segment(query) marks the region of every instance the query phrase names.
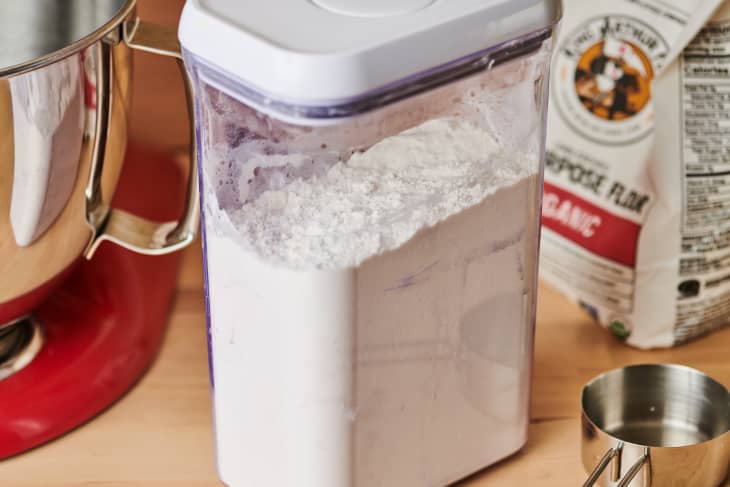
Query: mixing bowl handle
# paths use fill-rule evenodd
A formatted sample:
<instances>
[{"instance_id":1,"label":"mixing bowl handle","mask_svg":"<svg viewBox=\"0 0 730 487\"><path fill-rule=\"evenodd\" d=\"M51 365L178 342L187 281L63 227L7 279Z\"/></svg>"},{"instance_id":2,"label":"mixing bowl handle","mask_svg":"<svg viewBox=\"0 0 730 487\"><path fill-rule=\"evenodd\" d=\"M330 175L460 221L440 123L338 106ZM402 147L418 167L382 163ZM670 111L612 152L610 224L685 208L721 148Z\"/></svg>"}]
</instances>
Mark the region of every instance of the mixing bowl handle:
<instances>
[{"instance_id":1,"label":"mixing bowl handle","mask_svg":"<svg viewBox=\"0 0 730 487\"><path fill-rule=\"evenodd\" d=\"M86 210L87 220L95 233L85 252L86 258L91 258L101 243L107 240L139 253L156 255L170 253L186 246L195 239L199 223L199 203L196 143L193 114L193 99L192 86L183 64L182 53L175 30L142 22L138 19L131 19L122 24L122 39L130 48L176 58L185 83L189 116L191 121L189 171L186 202L181 220L161 223L148 220L119 209L111 208L103 202L101 195L101 178L106 142L106 127L109 121L112 95L111 47L110 43L100 42L102 51L97 78L100 85L97 90L99 111L97 121L97 131L90 180L86 190Z\"/></svg>"},{"instance_id":2,"label":"mixing bowl handle","mask_svg":"<svg viewBox=\"0 0 730 487\"><path fill-rule=\"evenodd\" d=\"M649 466L650 459L649 452L649 448L644 448L644 453L629 469L622 479L620 476L620 463L623 446L620 442L615 448L612 448L606 452L589 476L589 477L583 485L583 487L591 487L595 485L607 467L612 464L611 477L611 482L618 482L615 487L627 487L638 474L645 466ZM643 487L650 487L652 481L648 480Z\"/></svg>"}]
</instances>

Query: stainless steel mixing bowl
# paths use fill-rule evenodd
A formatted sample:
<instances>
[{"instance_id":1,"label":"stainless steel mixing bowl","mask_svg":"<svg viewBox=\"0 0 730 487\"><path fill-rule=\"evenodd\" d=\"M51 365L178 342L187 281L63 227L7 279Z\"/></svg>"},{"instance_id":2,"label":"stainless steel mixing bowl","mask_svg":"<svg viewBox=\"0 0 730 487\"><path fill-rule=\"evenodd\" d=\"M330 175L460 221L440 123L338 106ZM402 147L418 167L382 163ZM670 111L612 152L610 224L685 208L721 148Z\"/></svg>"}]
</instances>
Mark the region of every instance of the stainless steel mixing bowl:
<instances>
[{"instance_id":1,"label":"stainless steel mixing bowl","mask_svg":"<svg viewBox=\"0 0 730 487\"><path fill-rule=\"evenodd\" d=\"M110 204L121 169L126 146L130 92L132 49L140 49L175 58L183 68L176 32L145 24L135 17L135 0L23 0L0 2L0 276L0 329L18 326L22 319L59 284L81 255L90 259L101 242L107 240L135 251L150 254L163 254L179 249L194 240L198 224L198 200L194 149L192 151L186 209L178 222L152 222L114 208ZM6 344L0 347L0 378L28 362L27 357L19 360L2 351L19 348ZM19 335L5 331L2 336Z\"/></svg>"}]
</instances>

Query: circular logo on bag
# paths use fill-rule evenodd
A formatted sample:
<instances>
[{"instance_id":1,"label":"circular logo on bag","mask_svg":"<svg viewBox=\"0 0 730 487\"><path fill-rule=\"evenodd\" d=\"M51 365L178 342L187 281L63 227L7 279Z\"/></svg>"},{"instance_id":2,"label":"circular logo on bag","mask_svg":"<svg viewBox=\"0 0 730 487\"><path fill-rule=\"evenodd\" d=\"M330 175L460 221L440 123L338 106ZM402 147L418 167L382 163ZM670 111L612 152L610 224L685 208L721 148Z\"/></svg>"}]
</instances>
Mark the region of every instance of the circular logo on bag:
<instances>
[{"instance_id":1,"label":"circular logo on bag","mask_svg":"<svg viewBox=\"0 0 730 487\"><path fill-rule=\"evenodd\" d=\"M590 19L566 36L556 55L553 89L554 101L564 121L574 130L589 139L602 144L611 145L625 144L642 139L651 132L653 124L653 112L651 102L651 86L655 67L661 65L668 54L669 46L661 35L647 24L624 15Z\"/></svg>"}]
</instances>

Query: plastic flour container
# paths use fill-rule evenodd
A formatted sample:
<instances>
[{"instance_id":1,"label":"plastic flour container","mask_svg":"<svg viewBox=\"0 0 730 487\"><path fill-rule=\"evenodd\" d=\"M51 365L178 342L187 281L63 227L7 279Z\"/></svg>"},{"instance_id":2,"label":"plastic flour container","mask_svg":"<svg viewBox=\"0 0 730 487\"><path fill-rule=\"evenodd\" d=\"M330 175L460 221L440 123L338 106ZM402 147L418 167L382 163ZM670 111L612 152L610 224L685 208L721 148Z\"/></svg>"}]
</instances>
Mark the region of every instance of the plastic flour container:
<instances>
[{"instance_id":1,"label":"plastic flour container","mask_svg":"<svg viewBox=\"0 0 730 487\"><path fill-rule=\"evenodd\" d=\"M526 440L533 335L548 70L554 31L562 10L558 0L188 0L181 22L180 37L195 91L202 197L210 356L218 466L221 479L231 487L442 487L518 451Z\"/></svg>"}]
</instances>

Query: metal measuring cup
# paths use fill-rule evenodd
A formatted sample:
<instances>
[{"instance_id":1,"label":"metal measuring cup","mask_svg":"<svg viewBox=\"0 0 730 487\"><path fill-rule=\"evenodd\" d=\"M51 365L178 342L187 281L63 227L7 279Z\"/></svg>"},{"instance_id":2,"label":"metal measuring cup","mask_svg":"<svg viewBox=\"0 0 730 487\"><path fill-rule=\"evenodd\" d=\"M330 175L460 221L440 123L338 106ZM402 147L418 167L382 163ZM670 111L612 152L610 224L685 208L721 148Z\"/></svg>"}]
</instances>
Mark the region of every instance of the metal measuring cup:
<instances>
[{"instance_id":1,"label":"metal measuring cup","mask_svg":"<svg viewBox=\"0 0 730 487\"><path fill-rule=\"evenodd\" d=\"M655 364L629 366L604 373L587 384L582 392L582 458L584 466L590 475L584 486L625 487L656 487L671 486L694 487L715 487L720 485L727 475L730 458L730 406L727 388L699 371L684 366Z\"/></svg>"}]
</instances>

